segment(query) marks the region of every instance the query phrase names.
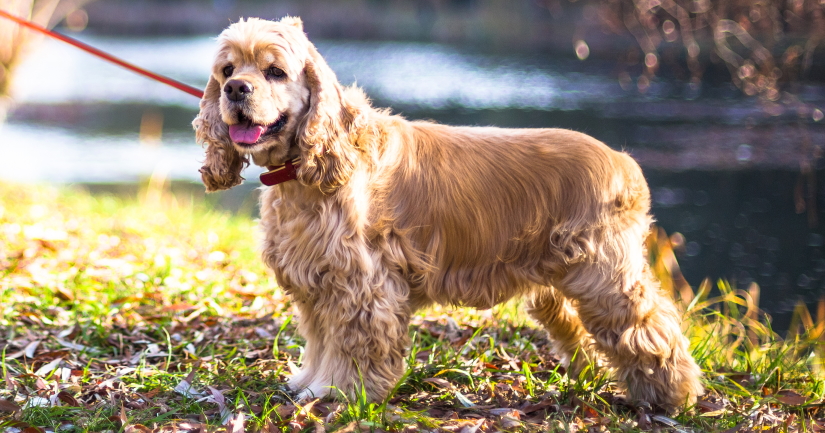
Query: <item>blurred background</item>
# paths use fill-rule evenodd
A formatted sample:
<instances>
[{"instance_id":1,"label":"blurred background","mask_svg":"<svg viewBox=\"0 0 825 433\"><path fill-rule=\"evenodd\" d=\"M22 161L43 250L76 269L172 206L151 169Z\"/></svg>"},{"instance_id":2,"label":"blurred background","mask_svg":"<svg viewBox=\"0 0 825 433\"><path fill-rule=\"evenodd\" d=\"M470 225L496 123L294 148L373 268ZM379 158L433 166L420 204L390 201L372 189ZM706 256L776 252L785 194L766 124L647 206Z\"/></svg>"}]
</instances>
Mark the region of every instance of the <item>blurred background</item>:
<instances>
[{"instance_id":1,"label":"blurred background","mask_svg":"<svg viewBox=\"0 0 825 433\"><path fill-rule=\"evenodd\" d=\"M51 27L155 72L201 87L206 83L218 33L240 17L279 18L287 14L303 17L306 31L343 83L362 85L377 106L386 106L410 119L432 119L446 124L571 128L594 136L615 148L627 150L641 163L651 186L657 223L670 234L687 281L695 286L705 278L726 278L742 289L756 281L762 288L762 306L782 323L799 300L812 304L825 294L825 264L822 215L825 208L825 120L825 3L818 0L759 1L731 0L295 0L291 1L217 0L0 0L0 8ZM170 180L175 191L202 198L198 172L203 157L189 124L197 112L198 99L114 66L58 41L45 40L0 19L0 119L0 182L77 184L89 189L128 194L149 178ZM241 188L203 198L217 207L254 214L258 171L251 167Z\"/></svg>"}]
</instances>

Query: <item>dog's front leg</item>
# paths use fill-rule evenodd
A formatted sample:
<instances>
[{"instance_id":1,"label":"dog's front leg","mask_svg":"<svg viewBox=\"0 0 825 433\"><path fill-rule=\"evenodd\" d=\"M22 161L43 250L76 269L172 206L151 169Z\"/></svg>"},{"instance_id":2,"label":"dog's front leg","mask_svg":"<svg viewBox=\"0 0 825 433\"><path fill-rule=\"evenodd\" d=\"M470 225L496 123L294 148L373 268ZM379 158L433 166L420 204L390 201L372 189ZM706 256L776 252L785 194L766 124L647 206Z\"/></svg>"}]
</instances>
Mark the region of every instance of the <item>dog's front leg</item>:
<instances>
[{"instance_id":1,"label":"dog's front leg","mask_svg":"<svg viewBox=\"0 0 825 433\"><path fill-rule=\"evenodd\" d=\"M299 310L298 333L305 338L306 342L302 359L302 368L292 376L288 378L288 383L290 388L295 391L306 389L316 376L315 372L320 364L323 353L323 335L322 322L300 319L306 317L312 317L313 312L313 303L296 299L295 302Z\"/></svg>"},{"instance_id":2,"label":"dog's front leg","mask_svg":"<svg viewBox=\"0 0 825 433\"><path fill-rule=\"evenodd\" d=\"M404 372L404 357L409 344L408 327L410 312L407 302L408 292L404 283L399 280L364 276L354 279L350 277L345 279L349 283L328 286L316 290L321 294L313 305L306 305L301 308L300 329L307 341L303 370L290 381L292 389L301 388L299 397L306 398L313 397L356 398L363 386L370 401L379 401L384 399ZM336 281L336 277L325 280Z\"/></svg>"}]
</instances>

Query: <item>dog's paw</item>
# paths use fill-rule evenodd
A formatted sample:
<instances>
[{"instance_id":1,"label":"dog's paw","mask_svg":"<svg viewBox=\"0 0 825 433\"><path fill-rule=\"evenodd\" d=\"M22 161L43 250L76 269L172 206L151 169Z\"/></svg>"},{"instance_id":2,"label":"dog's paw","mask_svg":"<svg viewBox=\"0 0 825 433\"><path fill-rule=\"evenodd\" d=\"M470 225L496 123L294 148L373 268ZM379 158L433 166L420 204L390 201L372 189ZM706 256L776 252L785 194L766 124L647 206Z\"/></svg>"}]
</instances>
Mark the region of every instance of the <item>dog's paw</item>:
<instances>
[{"instance_id":1,"label":"dog's paw","mask_svg":"<svg viewBox=\"0 0 825 433\"><path fill-rule=\"evenodd\" d=\"M298 400L303 401L334 396L333 387L323 383L318 382L314 382L298 390L297 396Z\"/></svg>"},{"instance_id":2,"label":"dog's paw","mask_svg":"<svg viewBox=\"0 0 825 433\"><path fill-rule=\"evenodd\" d=\"M296 401L300 402L304 402L312 400L318 397L308 388L303 388L297 392L296 397Z\"/></svg>"},{"instance_id":3,"label":"dog's paw","mask_svg":"<svg viewBox=\"0 0 825 433\"><path fill-rule=\"evenodd\" d=\"M310 373L307 369L302 369L294 372L294 374L287 379L287 384L290 390L298 392L306 388L311 380Z\"/></svg>"}]
</instances>

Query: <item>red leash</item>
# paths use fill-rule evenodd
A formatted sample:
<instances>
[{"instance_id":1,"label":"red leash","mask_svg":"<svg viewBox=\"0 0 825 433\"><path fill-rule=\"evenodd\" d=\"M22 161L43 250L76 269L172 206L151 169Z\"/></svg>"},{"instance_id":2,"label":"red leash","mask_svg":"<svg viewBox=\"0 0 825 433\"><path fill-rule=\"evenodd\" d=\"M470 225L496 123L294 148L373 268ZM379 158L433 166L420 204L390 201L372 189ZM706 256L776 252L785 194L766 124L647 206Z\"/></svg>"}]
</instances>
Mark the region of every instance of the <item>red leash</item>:
<instances>
[{"instance_id":1,"label":"red leash","mask_svg":"<svg viewBox=\"0 0 825 433\"><path fill-rule=\"evenodd\" d=\"M115 57L100 50L70 37L58 33L26 20L10 14L0 8L0 16L7 18L21 25L49 36L63 41L94 55L137 73L166 84L199 98L203 98L203 91L199 89L178 81L149 71Z\"/></svg>"}]
</instances>

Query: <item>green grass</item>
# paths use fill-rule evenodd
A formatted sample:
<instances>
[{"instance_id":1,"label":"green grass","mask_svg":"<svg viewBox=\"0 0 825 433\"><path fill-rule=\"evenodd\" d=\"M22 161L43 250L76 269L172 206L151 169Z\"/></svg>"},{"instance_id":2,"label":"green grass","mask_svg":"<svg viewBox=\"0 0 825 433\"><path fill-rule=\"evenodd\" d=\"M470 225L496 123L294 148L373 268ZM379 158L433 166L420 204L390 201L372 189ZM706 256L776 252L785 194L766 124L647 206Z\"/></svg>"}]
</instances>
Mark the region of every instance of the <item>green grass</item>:
<instances>
[{"instance_id":1,"label":"green grass","mask_svg":"<svg viewBox=\"0 0 825 433\"><path fill-rule=\"evenodd\" d=\"M706 281L694 290L682 279L668 237L660 231L649 238L652 267L686 312L685 327L696 358L704 370L708 394L693 408L671 419L628 404L605 370L593 367L572 379L553 357L545 334L524 316L515 301L488 311L436 307L415 315L410 331L413 341L407 372L386 401L373 404L362 395L341 404L329 401L295 402L284 384L289 372L301 362L303 340L296 333L289 299L280 291L256 251L256 221L246 216L234 216L151 189L132 199L90 194L74 190L0 183L0 431L130 431L386 431L440 430L445 431L724 431L730 429L777 431L820 431L825 424L821 410L825 391L822 342L825 331L825 304L815 320L802 305L797 311L791 333L782 340L757 307L758 287L740 292L718 281L718 296L708 297L712 285Z\"/></svg>"}]
</instances>

